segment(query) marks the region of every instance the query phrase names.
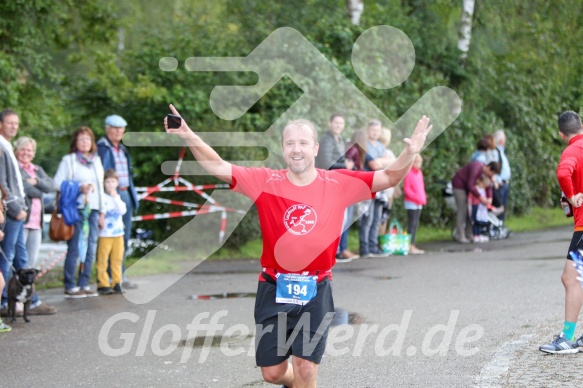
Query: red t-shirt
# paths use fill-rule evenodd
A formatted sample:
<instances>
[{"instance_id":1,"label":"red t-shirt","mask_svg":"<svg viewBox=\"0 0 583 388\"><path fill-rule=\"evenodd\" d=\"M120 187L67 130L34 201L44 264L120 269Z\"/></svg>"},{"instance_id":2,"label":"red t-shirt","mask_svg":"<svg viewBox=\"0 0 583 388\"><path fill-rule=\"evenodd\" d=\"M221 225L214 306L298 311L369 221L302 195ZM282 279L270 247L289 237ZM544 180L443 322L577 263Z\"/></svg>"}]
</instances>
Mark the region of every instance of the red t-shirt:
<instances>
[{"instance_id":1,"label":"red t-shirt","mask_svg":"<svg viewBox=\"0 0 583 388\"><path fill-rule=\"evenodd\" d=\"M307 186L296 186L287 179L287 170L274 170L267 168L247 168L234 165L232 169L232 189L251 198L257 206L263 239L263 248L261 264L265 272L271 275L275 272L284 273L318 273L319 280L331 274L331 268L336 263L335 255L337 250L345 210L349 205L370 198L374 172L362 172L339 169L330 171L317 169L317 178Z\"/></svg>"},{"instance_id":2,"label":"red t-shirt","mask_svg":"<svg viewBox=\"0 0 583 388\"><path fill-rule=\"evenodd\" d=\"M561 189L567 198L569 198L578 193L583 192L583 134L575 136L570 140L569 144L563 152L557 170L557 176ZM575 229L578 231L583 230L583 207L573 208Z\"/></svg>"}]
</instances>

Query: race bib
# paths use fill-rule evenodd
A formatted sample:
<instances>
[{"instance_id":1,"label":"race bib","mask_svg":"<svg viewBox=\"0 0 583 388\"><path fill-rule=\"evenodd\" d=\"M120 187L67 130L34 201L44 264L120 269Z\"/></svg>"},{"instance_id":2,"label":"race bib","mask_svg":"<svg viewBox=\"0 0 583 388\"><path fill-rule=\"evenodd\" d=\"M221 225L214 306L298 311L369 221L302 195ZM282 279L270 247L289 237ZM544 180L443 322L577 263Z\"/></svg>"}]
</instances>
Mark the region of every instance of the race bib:
<instances>
[{"instance_id":1,"label":"race bib","mask_svg":"<svg viewBox=\"0 0 583 388\"><path fill-rule=\"evenodd\" d=\"M282 303L304 305L316 296L317 292L317 276L307 276L288 274L280 274L276 281L276 303Z\"/></svg>"}]
</instances>

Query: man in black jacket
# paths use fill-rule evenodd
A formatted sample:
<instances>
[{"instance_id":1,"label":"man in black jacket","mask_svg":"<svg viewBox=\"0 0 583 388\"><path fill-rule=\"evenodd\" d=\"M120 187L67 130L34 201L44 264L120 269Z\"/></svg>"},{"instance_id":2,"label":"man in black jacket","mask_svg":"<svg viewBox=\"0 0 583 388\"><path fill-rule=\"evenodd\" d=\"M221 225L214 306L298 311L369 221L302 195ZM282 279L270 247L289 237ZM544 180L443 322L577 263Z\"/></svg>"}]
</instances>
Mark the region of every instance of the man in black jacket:
<instances>
[{"instance_id":1,"label":"man in black jacket","mask_svg":"<svg viewBox=\"0 0 583 388\"><path fill-rule=\"evenodd\" d=\"M341 135L345 127L345 121L343 115L339 113L334 113L328 122L329 130L322 135L319 140L319 150L316 159L316 167L329 170L338 169L347 169L352 170L354 167L354 161L345 158L345 142ZM350 206L345 213L345 218L343 225L341 238L336 258L338 262L348 262L359 257L347 249L348 233L349 228L352 223L353 213L353 206Z\"/></svg>"}]
</instances>

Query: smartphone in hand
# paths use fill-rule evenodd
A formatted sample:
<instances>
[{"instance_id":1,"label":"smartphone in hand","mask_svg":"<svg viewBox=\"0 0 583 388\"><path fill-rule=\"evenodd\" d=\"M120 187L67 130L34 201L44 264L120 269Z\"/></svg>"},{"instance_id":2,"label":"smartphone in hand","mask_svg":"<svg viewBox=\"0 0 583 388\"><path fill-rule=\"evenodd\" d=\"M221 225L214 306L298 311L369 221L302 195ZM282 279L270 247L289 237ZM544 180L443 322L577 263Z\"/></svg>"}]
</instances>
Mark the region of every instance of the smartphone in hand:
<instances>
[{"instance_id":1,"label":"smartphone in hand","mask_svg":"<svg viewBox=\"0 0 583 388\"><path fill-rule=\"evenodd\" d=\"M168 128L175 129L179 128L181 126L182 120L180 116L172 114L168 114L167 116L167 120Z\"/></svg>"}]
</instances>

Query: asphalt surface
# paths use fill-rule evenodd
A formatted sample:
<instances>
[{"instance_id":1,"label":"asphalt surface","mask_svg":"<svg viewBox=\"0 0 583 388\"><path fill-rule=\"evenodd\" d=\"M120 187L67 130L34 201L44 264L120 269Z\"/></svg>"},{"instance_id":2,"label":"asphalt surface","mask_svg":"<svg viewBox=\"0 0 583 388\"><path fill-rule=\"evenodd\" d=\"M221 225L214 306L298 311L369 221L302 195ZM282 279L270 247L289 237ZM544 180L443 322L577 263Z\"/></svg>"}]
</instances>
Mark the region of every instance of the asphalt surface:
<instances>
[{"instance_id":1,"label":"asphalt surface","mask_svg":"<svg viewBox=\"0 0 583 388\"><path fill-rule=\"evenodd\" d=\"M538 351L538 346L551 340L563 328L564 292L560 279L567 247L572 233L568 227L537 232L516 234L507 240L480 244L435 243L422 246L429 251L426 255L362 259L335 265L333 284L335 303L339 313L329 334L327 351L320 368L318 387L422 387L581 386L582 353L573 355L546 355ZM0 386L5 387L66 387L89 386L132 387L271 387L263 381L253 357L253 309L259 265L257 260L206 261L148 304L132 304L121 295L67 300L60 289L40 292L42 300L57 307L59 312L52 316L32 316L30 324L18 319L10 333L0 333L1 369ZM141 286L127 293L137 293L160 280L164 275L131 279ZM193 295L216 295L205 299L192 299ZM577 335L583 334L583 326L577 330Z\"/></svg>"}]
</instances>

